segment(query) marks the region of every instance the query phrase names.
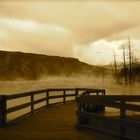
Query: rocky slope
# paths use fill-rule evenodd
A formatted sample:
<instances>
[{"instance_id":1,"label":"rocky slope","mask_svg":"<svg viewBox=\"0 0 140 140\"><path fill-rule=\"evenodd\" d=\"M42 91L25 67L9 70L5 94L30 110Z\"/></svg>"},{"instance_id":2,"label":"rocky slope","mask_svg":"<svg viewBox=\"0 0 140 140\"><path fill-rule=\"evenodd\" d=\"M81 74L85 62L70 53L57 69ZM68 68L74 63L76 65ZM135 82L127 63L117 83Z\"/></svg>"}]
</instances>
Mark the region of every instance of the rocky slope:
<instances>
[{"instance_id":1,"label":"rocky slope","mask_svg":"<svg viewBox=\"0 0 140 140\"><path fill-rule=\"evenodd\" d=\"M34 80L39 79L45 76L77 76L82 74L83 75L93 75L95 74L97 69L95 66L89 65L85 63L81 62L77 59L67 57L51 56L44 55L38 54L26 53L16 52L0 51L0 80L16 80L14 79Z\"/></svg>"}]
</instances>

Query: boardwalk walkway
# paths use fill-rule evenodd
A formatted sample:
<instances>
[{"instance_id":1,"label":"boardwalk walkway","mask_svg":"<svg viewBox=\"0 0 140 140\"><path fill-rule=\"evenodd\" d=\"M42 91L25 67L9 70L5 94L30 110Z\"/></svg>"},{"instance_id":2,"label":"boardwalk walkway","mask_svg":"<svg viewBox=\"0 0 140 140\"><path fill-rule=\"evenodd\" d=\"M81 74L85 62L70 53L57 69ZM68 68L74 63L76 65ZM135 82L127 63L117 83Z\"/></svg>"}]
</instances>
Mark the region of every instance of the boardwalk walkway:
<instances>
[{"instance_id":1,"label":"boardwalk walkway","mask_svg":"<svg viewBox=\"0 0 140 140\"><path fill-rule=\"evenodd\" d=\"M90 131L81 130L77 130L76 127L76 114L75 116L76 108L76 104L74 103L67 103L65 104L55 105L48 108L47 109L33 115L13 125L9 126L5 128L0 128L0 140L112 140L112 138L106 137Z\"/></svg>"}]
</instances>

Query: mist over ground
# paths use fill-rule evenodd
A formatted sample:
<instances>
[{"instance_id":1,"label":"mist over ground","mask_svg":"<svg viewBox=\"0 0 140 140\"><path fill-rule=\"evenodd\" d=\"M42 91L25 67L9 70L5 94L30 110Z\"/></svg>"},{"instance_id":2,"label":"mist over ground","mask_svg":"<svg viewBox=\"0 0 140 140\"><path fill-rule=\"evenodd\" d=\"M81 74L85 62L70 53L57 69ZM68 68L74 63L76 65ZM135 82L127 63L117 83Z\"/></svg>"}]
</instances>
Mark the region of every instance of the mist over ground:
<instances>
[{"instance_id":1,"label":"mist over ground","mask_svg":"<svg viewBox=\"0 0 140 140\"><path fill-rule=\"evenodd\" d=\"M140 84L135 83L135 85L131 86L120 85L116 84L116 80L115 80L110 76L103 77L105 78L103 79L102 77L90 76L76 76L74 77L43 77L43 78L39 80L29 81L18 81L20 80L12 81L0 81L0 95L7 95L32 91L43 89L52 88L99 88L99 89L103 88L106 90L106 94L111 95L123 94L124 95L139 95ZM20 104L29 102L30 99L27 97L23 98L17 99L9 101L8 100L7 107L13 107ZM31 110L29 109L31 108L26 108L26 109L19 111L17 111L8 115L8 120L14 119L14 118L24 114ZM113 116L114 116L120 111L115 109L109 108L105 108L107 109L107 113ZM44 94L41 94L37 96L34 98L37 99L44 97ZM49 102L52 103L57 102L63 100L61 99L56 99ZM51 94L56 95L60 95L63 93L57 92L51 92ZM137 113L133 112L129 112L129 115L137 115ZM43 103L42 103L38 105L35 105L35 107L40 107L45 104Z\"/></svg>"},{"instance_id":2,"label":"mist over ground","mask_svg":"<svg viewBox=\"0 0 140 140\"><path fill-rule=\"evenodd\" d=\"M55 77L45 77L39 80L29 81L23 81L25 80L19 81L20 80L14 81L0 81L0 94L10 94L21 93L23 92L37 90L49 88L103 88L106 90L106 94L122 94L126 95L128 94L130 95L139 94L140 85L137 83L131 86L127 85L128 86L122 85L120 85L116 84L116 82L112 77L108 76L103 79L102 77L91 76L87 76L69 77L57 77L53 76Z\"/></svg>"}]
</instances>

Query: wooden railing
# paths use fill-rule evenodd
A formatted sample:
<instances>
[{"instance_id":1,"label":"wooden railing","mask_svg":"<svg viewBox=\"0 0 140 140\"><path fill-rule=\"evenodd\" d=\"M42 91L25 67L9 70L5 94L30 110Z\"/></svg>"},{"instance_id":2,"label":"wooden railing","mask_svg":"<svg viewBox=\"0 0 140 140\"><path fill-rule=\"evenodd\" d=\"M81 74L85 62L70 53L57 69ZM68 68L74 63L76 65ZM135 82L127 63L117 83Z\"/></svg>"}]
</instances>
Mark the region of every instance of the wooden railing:
<instances>
[{"instance_id":1,"label":"wooden railing","mask_svg":"<svg viewBox=\"0 0 140 140\"><path fill-rule=\"evenodd\" d=\"M58 89L47 89L35 91L28 92L16 94L10 95L0 95L0 126L4 127L8 125L24 118L34 113L51 105L57 104L64 103L71 101L73 100L67 100L68 97L74 97L74 101L77 95L78 95L79 91L83 91L85 92L93 90L94 92L94 93L98 94L98 89L80 88L60 88ZM19 111L26 108L30 108L30 111L27 112L20 116L13 119L9 121L8 122L7 116L11 113L15 113L13 112ZM25 103L25 102L18 105L12 106L13 107L8 107L7 105L9 101L13 101L13 105L14 104L14 100L19 99L25 98L23 97L28 97L29 99L29 101ZM45 102L45 105L38 107L40 108L35 108L35 104L36 105L40 103L42 103ZM62 99L62 101L57 101L54 103L52 103L49 101L53 99ZM36 95L40 95L38 94L44 95L42 98L36 99L35 98ZM53 92L61 92L61 94L57 95L53 95ZM73 93L68 94L69 91Z\"/></svg>"},{"instance_id":2,"label":"wooden railing","mask_svg":"<svg viewBox=\"0 0 140 140\"><path fill-rule=\"evenodd\" d=\"M91 90L91 92L85 95L78 96L76 100L78 105L77 115L78 119L77 126L79 128L84 128L93 130L97 132L118 138L122 140L128 139L140 139L140 114L134 119L128 118L127 114L126 116L126 111L135 111L136 113L140 113L140 96L138 95L129 96L121 95L99 95L101 96L88 95L93 92ZM109 107L116 109L119 109L119 117L115 117L107 116L105 110L102 112L95 110L95 108L96 107L100 106ZM116 131L109 130L107 129L113 125L115 125L115 128L119 129ZM102 123L103 126L101 127L96 127L95 123L100 123L100 126L102 121ZM129 133L129 127L133 132L133 130L135 131L134 134L131 134L131 130ZM91 110L88 109L93 107L94 109L93 110L89 109ZM104 125L103 125L104 123L106 124ZM107 125L106 123L108 123L108 125ZM136 136L135 134L136 132Z\"/></svg>"}]
</instances>

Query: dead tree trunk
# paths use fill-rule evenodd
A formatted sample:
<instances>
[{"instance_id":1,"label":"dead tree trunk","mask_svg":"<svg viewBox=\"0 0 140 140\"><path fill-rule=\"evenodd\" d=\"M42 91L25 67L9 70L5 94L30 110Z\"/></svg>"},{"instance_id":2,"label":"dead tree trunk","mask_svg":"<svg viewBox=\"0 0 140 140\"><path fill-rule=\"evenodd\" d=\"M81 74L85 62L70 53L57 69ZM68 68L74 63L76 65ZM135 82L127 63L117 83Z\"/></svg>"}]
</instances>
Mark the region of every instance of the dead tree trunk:
<instances>
[{"instance_id":1,"label":"dead tree trunk","mask_svg":"<svg viewBox=\"0 0 140 140\"><path fill-rule=\"evenodd\" d=\"M104 84L104 68L101 69L102 75L102 79Z\"/></svg>"},{"instance_id":2,"label":"dead tree trunk","mask_svg":"<svg viewBox=\"0 0 140 140\"><path fill-rule=\"evenodd\" d=\"M114 61L115 73L115 77L117 77L117 65L115 52L113 50L114 56Z\"/></svg>"},{"instance_id":3,"label":"dead tree trunk","mask_svg":"<svg viewBox=\"0 0 140 140\"><path fill-rule=\"evenodd\" d=\"M127 86L127 71L126 64L125 51L124 44L123 46L123 58L124 64L123 62L124 68L124 73L125 83Z\"/></svg>"},{"instance_id":4,"label":"dead tree trunk","mask_svg":"<svg viewBox=\"0 0 140 140\"><path fill-rule=\"evenodd\" d=\"M131 86L132 80L132 63L131 60L132 62L131 58L132 60L131 53L131 49L130 38L128 38L128 42L129 54L129 83Z\"/></svg>"}]
</instances>

